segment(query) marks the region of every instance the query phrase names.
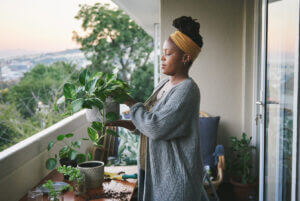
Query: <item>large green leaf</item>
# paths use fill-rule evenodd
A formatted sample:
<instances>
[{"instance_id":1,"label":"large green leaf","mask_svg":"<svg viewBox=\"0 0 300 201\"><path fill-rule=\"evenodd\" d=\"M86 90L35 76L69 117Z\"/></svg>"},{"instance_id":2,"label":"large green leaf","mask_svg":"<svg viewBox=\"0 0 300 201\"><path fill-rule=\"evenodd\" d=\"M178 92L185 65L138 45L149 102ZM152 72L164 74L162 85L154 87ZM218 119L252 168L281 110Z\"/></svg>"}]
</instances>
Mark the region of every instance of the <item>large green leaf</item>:
<instances>
[{"instance_id":1,"label":"large green leaf","mask_svg":"<svg viewBox=\"0 0 300 201\"><path fill-rule=\"evenodd\" d=\"M86 92L87 90L90 95L96 90L96 86L98 79L99 78L95 78L89 81L88 82L86 85Z\"/></svg>"},{"instance_id":2,"label":"large green leaf","mask_svg":"<svg viewBox=\"0 0 300 201\"><path fill-rule=\"evenodd\" d=\"M70 152L70 148L66 145L67 146L63 146L59 151L59 157L61 158L68 157L69 154L68 153Z\"/></svg>"},{"instance_id":3,"label":"large green leaf","mask_svg":"<svg viewBox=\"0 0 300 201\"><path fill-rule=\"evenodd\" d=\"M67 133L69 134L65 134L66 139L67 138L70 138L74 136L74 134L72 133Z\"/></svg>"},{"instance_id":4,"label":"large green leaf","mask_svg":"<svg viewBox=\"0 0 300 201\"><path fill-rule=\"evenodd\" d=\"M60 141L62 141L63 140L65 136L62 134L61 134L57 136L57 140Z\"/></svg>"},{"instance_id":5,"label":"large green leaf","mask_svg":"<svg viewBox=\"0 0 300 201\"><path fill-rule=\"evenodd\" d=\"M74 142L73 145L75 147L76 147L80 149L81 143L81 142L82 141L78 140Z\"/></svg>"},{"instance_id":6,"label":"large green leaf","mask_svg":"<svg viewBox=\"0 0 300 201\"><path fill-rule=\"evenodd\" d=\"M66 83L65 85L64 83L63 92L66 99L74 99L76 95L75 87L74 85L70 83Z\"/></svg>"},{"instance_id":7,"label":"large green leaf","mask_svg":"<svg viewBox=\"0 0 300 201\"><path fill-rule=\"evenodd\" d=\"M113 112L110 112L106 114L106 119L109 121L115 121L119 119L119 115L117 113Z\"/></svg>"},{"instance_id":8,"label":"large green leaf","mask_svg":"<svg viewBox=\"0 0 300 201\"><path fill-rule=\"evenodd\" d=\"M103 127L101 123L99 122L92 122L92 128L93 128L98 131L101 132L102 132Z\"/></svg>"},{"instance_id":9,"label":"large green leaf","mask_svg":"<svg viewBox=\"0 0 300 201\"><path fill-rule=\"evenodd\" d=\"M90 139L86 138L81 138L81 140L88 141Z\"/></svg>"},{"instance_id":10,"label":"large green leaf","mask_svg":"<svg viewBox=\"0 0 300 201\"><path fill-rule=\"evenodd\" d=\"M91 153L89 151L88 155L88 159L89 161L93 159L91 158L93 158Z\"/></svg>"},{"instance_id":11,"label":"large green leaf","mask_svg":"<svg viewBox=\"0 0 300 201\"><path fill-rule=\"evenodd\" d=\"M102 90L97 90L96 89L95 94L102 102L105 102L107 97L106 96Z\"/></svg>"},{"instance_id":12,"label":"large green leaf","mask_svg":"<svg viewBox=\"0 0 300 201\"><path fill-rule=\"evenodd\" d=\"M75 160L77 155L77 151L73 150L72 149L70 153L69 151L69 157L71 160Z\"/></svg>"},{"instance_id":13,"label":"large green leaf","mask_svg":"<svg viewBox=\"0 0 300 201\"><path fill-rule=\"evenodd\" d=\"M46 162L46 168L49 170L51 170L55 168L57 164L57 160L54 158L49 158Z\"/></svg>"},{"instance_id":14,"label":"large green leaf","mask_svg":"<svg viewBox=\"0 0 300 201\"><path fill-rule=\"evenodd\" d=\"M85 99L82 107L85 108L92 109L93 103L90 99Z\"/></svg>"},{"instance_id":15,"label":"large green leaf","mask_svg":"<svg viewBox=\"0 0 300 201\"><path fill-rule=\"evenodd\" d=\"M89 79L89 73L87 69L86 69L82 71L79 76L79 81L81 85L85 86L87 82Z\"/></svg>"},{"instance_id":16,"label":"large green leaf","mask_svg":"<svg viewBox=\"0 0 300 201\"><path fill-rule=\"evenodd\" d=\"M86 156L83 154L78 154L76 158L76 160L78 164L86 161Z\"/></svg>"},{"instance_id":17,"label":"large green leaf","mask_svg":"<svg viewBox=\"0 0 300 201\"><path fill-rule=\"evenodd\" d=\"M91 141L96 142L97 143L99 139L99 138L98 134L96 130L90 127L87 128L87 129L89 137L90 137Z\"/></svg>"},{"instance_id":18,"label":"large green leaf","mask_svg":"<svg viewBox=\"0 0 300 201\"><path fill-rule=\"evenodd\" d=\"M96 98L90 98L92 99L88 99L92 102L93 106L95 106L100 110L104 109L103 108L103 104L100 99Z\"/></svg>"},{"instance_id":19,"label":"large green leaf","mask_svg":"<svg viewBox=\"0 0 300 201\"><path fill-rule=\"evenodd\" d=\"M47 146L48 151L53 147L54 143L54 141L52 139L48 144L48 148Z\"/></svg>"},{"instance_id":20,"label":"large green leaf","mask_svg":"<svg viewBox=\"0 0 300 201\"><path fill-rule=\"evenodd\" d=\"M82 98L78 98L80 99L77 99L71 102L71 107L73 112L77 112L82 109L83 103L84 103L84 99Z\"/></svg>"}]
</instances>

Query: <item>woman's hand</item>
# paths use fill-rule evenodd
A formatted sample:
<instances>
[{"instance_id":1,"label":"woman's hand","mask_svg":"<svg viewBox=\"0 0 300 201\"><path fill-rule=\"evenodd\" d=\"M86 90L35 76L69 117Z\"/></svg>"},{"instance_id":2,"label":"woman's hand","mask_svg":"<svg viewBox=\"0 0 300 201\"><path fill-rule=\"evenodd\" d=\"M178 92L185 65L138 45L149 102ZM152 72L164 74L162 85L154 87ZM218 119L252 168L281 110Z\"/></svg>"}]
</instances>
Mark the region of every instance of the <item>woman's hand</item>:
<instances>
[{"instance_id":1,"label":"woman's hand","mask_svg":"<svg viewBox=\"0 0 300 201\"><path fill-rule=\"evenodd\" d=\"M136 127L134 125L131 120L116 120L118 121L111 122L106 124L106 126L113 126L122 127L132 131L133 129L134 131Z\"/></svg>"}]
</instances>

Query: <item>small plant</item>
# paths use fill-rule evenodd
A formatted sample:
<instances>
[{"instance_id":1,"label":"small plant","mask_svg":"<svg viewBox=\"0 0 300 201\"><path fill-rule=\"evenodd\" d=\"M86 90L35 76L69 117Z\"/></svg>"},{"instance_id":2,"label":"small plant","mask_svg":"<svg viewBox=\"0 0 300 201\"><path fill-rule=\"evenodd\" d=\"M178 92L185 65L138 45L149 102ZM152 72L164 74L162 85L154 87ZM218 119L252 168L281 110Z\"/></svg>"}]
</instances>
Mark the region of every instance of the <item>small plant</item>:
<instances>
[{"instance_id":1,"label":"small plant","mask_svg":"<svg viewBox=\"0 0 300 201\"><path fill-rule=\"evenodd\" d=\"M235 137L231 137L230 145L231 157L228 163L228 168L234 180L243 184L252 184L255 182L255 178L251 174L251 169L253 168L251 159L252 151L255 147L251 145L251 143L252 137L248 138L247 137L245 133L243 133L241 138L240 140Z\"/></svg>"},{"instance_id":2,"label":"small plant","mask_svg":"<svg viewBox=\"0 0 300 201\"><path fill-rule=\"evenodd\" d=\"M67 166L63 165L64 166L59 166L57 169L59 173L61 173L66 176L69 176L69 181L73 181L75 194L81 194L85 192L85 178L84 174L81 173L79 169L71 166Z\"/></svg>"},{"instance_id":3,"label":"small plant","mask_svg":"<svg viewBox=\"0 0 300 201\"><path fill-rule=\"evenodd\" d=\"M71 133L67 133L69 134L62 134L58 135L55 142L52 139L48 144L48 151L49 151L59 142L63 143L64 145L55 156L46 160L46 167L48 170L52 170L56 167L58 158L61 160L63 159L67 160L66 163L71 163L69 164L75 163L74 166L76 166L78 162L79 163L86 161L86 157L90 161L92 157L90 153L87 154L87 156L84 154L79 152L78 150L79 150L81 145L81 141L80 140L72 141L68 144L65 139L71 138L75 135ZM86 138L82 138L82 140L89 140Z\"/></svg>"},{"instance_id":4,"label":"small plant","mask_svg":"<svg viewBox=\"0 0 300 201\"><path fill-rule=\"evenodd\" d=\"M42 185L43 187L48 189L49 191L49 197L50 199L48 200L55 201L59 201L59 200L58 196L60 195L62 191L66 190L73 191L73 187L68 184L64 186L60 189L59 190L55 190L55 188L54 188L52 180L48 180L45 184Z\"/></svg>"},{"instance_id":5,"label":"small plant","mask_svg":"<svg viewBox=\"0 0 300 201\"><path fill-rule=\"evenodd\" d=\"M118 79L112 74L107 74L100 72L91 75L87 69L85 69L80 73L79 78L79 83L77 87L74 84L68 83L65 84L63 90L64 94L64 98L66 102L70 102L69 109L72 112L76 112L84 108L91 109L95 107L99 109L101 116L101 122L92 121L92 126L87 129L88 135L93 144L101 147L100 140L104 138L106 134L117 136L117 134L114 130L105 128L105 124L108 122L117 120L119 118L119 114L112 112L105 113L105 106L108 100L111 99L115 102L119 103L122 102L128 98L128 93L129 89L128 84ZM98 133L101 133L100 138Z\"/></svg>"}]
</instances>

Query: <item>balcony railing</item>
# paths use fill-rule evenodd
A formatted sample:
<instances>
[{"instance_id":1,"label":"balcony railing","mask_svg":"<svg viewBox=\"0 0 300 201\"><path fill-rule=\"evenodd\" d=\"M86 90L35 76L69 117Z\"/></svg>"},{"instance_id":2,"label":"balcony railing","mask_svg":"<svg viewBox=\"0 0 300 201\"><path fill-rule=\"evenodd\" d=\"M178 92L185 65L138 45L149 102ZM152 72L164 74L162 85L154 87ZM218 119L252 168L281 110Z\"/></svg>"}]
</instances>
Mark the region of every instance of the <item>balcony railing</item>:
<instances>
[{"instance_id":1,"label":"balcony railing","mask_svg":"<svg viewBox=\"0 0 300 201\"><path fill-rule=\"evenodd\" d=\"M46 176L49 172L45 167L45 162L50 156L47 150L48 141L55 139L58 134L74 133L75 139L79 139L83 137L87 137L87 128L90 124L86 119L85 114L86 110L83 110L75 114L32 136L5 150L0 153L0 200L7 201L13 201L18 200L28 192L28 190L37 185L40 180ZM91 145L89 141L82 142L81 151L85 153L90 145ZM56 154L60 146L57 146L52 152Z\"/></svg>"}]
</instances>

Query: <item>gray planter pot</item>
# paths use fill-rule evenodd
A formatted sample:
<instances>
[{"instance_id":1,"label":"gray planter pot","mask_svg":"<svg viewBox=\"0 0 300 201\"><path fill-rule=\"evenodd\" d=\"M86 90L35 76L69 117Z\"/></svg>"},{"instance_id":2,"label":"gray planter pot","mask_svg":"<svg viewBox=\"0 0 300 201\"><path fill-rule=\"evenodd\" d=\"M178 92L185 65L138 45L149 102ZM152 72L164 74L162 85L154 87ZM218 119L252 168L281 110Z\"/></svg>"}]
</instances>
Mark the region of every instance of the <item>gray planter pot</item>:
<instances>
[{"instance_id":1,"label":"gray planter pot","mask_svg":"<svg viewBox=\"0 0 300 201\"><path fill-rule=\"evenodd\" d=\"M97 188L101 186L103 182L104 178L104 163L100 161L88 161L81 163L77 166L81 173L85 174L86 186L88 189L93 188Z\"/></svg>"},{"instance_id":2,"label":"gray planter pot","mask_svg":"<svg viewBox=\"0 0 300 201\"><path fill-rule=\"evenodd\" d=\"M86 116L87 120L90 122L91 122L95 121L100 122L102 121L102 117L98 108L93 106L92 109L87 109ZM105 115L110 112L115 112L113 113L120 114L119 103L114 102L113 103L111 98L108 98L106 103L104 105L104 109Z\"/></svg>"}]
</instances>

